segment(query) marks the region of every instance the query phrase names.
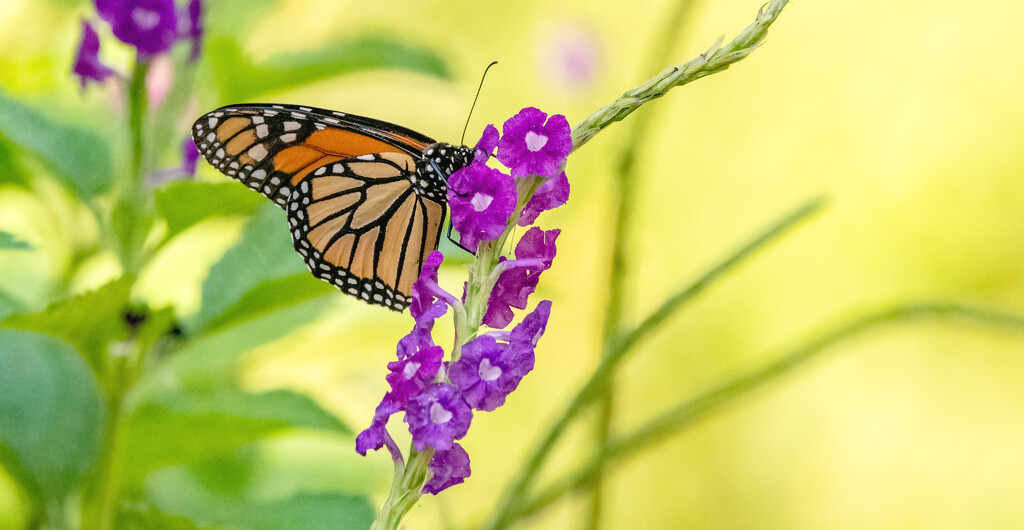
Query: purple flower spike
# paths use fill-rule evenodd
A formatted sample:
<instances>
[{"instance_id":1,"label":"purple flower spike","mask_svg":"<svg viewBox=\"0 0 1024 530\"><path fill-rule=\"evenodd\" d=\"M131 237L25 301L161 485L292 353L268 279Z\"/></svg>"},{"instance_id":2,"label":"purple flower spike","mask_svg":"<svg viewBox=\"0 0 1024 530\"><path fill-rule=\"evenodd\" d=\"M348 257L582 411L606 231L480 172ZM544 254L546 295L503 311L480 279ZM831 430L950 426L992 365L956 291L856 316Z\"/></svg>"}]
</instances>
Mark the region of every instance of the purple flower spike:
<instances>
[{"instance_id":1,"label":"purple flower spike","mask_svg":"<svg viewBox=\"0 0 1024 530\"><path fill-rule=\"evenodd\" d=\"M501 273L489 297L487 311L482 322L492 328L501 329L508 325L514 316L511 307L525 309L529 295L533 293L539 281L540 273L550 267L557 250L555 242L560 232L557 228L546 232L535 226L525 233L516 248L516 260L530 260L538 263L542 266L518 267L509 267Z\"/></svg>"},{"instance_id":2,"label":"purple flower spike","mask_svg":"<svg viewBox=\"0 0 1024 530\"><path fill-rule=\"evenodd\" d=\"M512 177L524 177L534 174L544 177L553 177L560 171L565 160L572 150L572 144L570 127L565 117L561 115L554 115L548 118L547 114L533 107L526 107L504 123L501 138L497 147L497 159L511 169Z\"/></svg>"},{"instance_id":3,"label":"purple flower spike","mask_svg":"<svg viewBox=\"0 0 1024 530\"><path fill-rule=\"evenodd\" d=\"M564 171L557 176L549 179L542 184L524 207L517 225L524 227L533 223L541 212L556 208L566 203L569 196L569 182Z\"/></svg>"},{"instance_id":4,"label":"purple flower spike","mask_svg":"<svg viewBox=\"0 0 1024 530\"><path fill-rule=\"evenodd\" d=\"M486 162L488 158L492 155L499 141L499 133L496 127L490 124L486 127L479 142L475 146L476 155L474 160L478 160L482 162Z\"/></svg>"},{"instance_id":5,"label":"purple flower spike","mask_svg":"<svg viewBox=\"0 0 1024 530\"><path fill-rule=\"evenodd\" d=\"M432 476L421 492L435 495L449 487L462 483L471 475L469 455L460 444L456 443L449 450L436 452L429 465Z\"/></svg>"},{"instance_id":6,"label":"purple flower spike","mask_svg":"<svg viewBox=\"0 0 1024 530\"><path fill-rule=\"evenodd\" d=\"M448 201L451 209L453 226L461 234L460 243L470 250L475 252L480 241L490 241L498 238L504 231L509 218L515 210L517 194L514 180L509 176L478 161L452 174L448 182Z\"/></svg>"},{"instance_id":7,"label":"purple flower spike","mask_svg":"<svg viewBox=\"0 0 1024 530\"><path fill-rule=\"evenodd\" d=\"M151 56L168 51L178 37L178 18L173 0L97 0L97 8L102 18L110 22L114 35L123 42L135 46L142 56Z\"/></svg>"},{"instance_id":8,"label":"purple flower spike","mask_svg":"<svg viewBox=\"0 0 1024 530\"><path fill-rule=\"evenodd\" d=\"M516 389L524 374L530 370L524 364L528 362L532 369L533 360L518 356L514 358L507 355L508 345L498 343L493 336L483 335L462 346L462 357L450 366L449 377L464 399L473 409L485 411L492 411L504 404L507 395Z\"/></svg>"},{"instance_id":9,"label":"purple flower spike","mask_svg":"<svg viewBox=\"0 0 1024 530\"><path fill-rule=\"evenodd\" d=\"M455 391L454 386L444 383L437 383L426 389L410 402L406 408L405 420L409 425L415 449L421 451L430 446L440 451L450 450L455 440L464 437L472 420L472 409Z\"/></svg>"},{"instance_id":10,"label":"purple flower spike","mask_svg":"<svg viewBox=\"0 0 1024 530\"><path fill-rule=\"evenodd\" d=\"M97 33L87 21L82 20L83 34L73 69L74 73L79 76L82 87L84 89L89 81L100 82L115 74L115 71L101 62L98 56L100 42Z\"/></svg>"},{"instance_id":11,"label":"purple flower spike","mask_svg":"<svg viewBox=\"0 0 1024 530\"><path fill-rule=\"evenodd\" d=\"M369 450L377 450L384 446L387 437L386 424L391 415L399 411L400 407L399 403L392 398L391 394L386 394L381 402L376 409L373 420L370 427L361 432L356 439L356 451L364 457Z\"/></svg>"},{"instance_id":12,"label":"purple flower spike","mask_svg":"<svg viewBox=\"0 0 1024 530\"><path fill-rule=\"evenodd\" d=\"M385 377L392 389L390 393L395 401L404 405L417 395L421 390L432 383L440 367L445 351L439 346L431 346L420 349L412 353L402 352L403 348L407 343L399 342L399 361L392 362L387 365L390 373Z\"/></svg>"}]
</instances>

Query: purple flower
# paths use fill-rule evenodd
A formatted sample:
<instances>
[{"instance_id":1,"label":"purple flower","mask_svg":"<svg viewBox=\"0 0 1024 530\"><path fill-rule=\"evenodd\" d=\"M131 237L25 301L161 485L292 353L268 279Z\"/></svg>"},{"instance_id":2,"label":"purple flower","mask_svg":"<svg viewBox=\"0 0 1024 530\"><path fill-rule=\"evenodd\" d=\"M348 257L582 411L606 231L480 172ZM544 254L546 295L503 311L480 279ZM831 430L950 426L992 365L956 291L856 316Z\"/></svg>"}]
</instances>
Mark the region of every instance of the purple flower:
<instances>
[{"instance_id":1,"label":"purple flower","mask_svg":"<svg viewBox=\"0 0 1024 530\"><path fill-rule=\"evenodd\" d=\"M86 86L89 81L100 82L115 74L115 71L101 62L98 56L100 42L97 33L87 21L82 20L83 33L82 40L79 47L73 68L73 72L79 76L82 87Z\"/></svg>"},{"instance_id":2,"label":"purple flower","mask_svg":"<svg viewBox=\"0 0 1024 530\"><path fill-rule=\"evenodd\" d=\"M497 159L511 169L512 177L524 177L534 174L544 177L554 177L561 169L572 148L569 124L563 115L552 115L549 119L546 113L532 107L526 107L504 123L501 137L497 147Z\"/></svg>"},{"instance_id":3,"label":"purple flower","mask_svg":"<svg viewBox=\"0 0 1024 530\"><path fill-rule=\"evenodd\" d=\"M450 449L455 440L462 438L467 432L472 420L472 409L455 391L454 387L446 383L436 383L432 386L427 388L410 402L406 408L405 420L408 424L416 450L422 451L428 446L443 451Z\"/></svg>"},{"instance_id":4,"label":"purple flower","mask_svg":"<svg viewBox=\"0 0 1024 530\"><path fill-rule=\"evenodd\" d=\"M485 162L491 156L499 141L499 135L498 130L490 124L486 126L481 138L475 147L476 154L474 160L478 160Z\"/></svg>"},{"instance_id":5,"label":"purple flower","mask_svg":"<svg viewBox=\"0 0 1024 530\"><path fill-rule=\"evenodd\" d=\"M537 307L520 322L511 332L509 338L509 345L506 355L513 360L515 366L520 370L516 374L523 377L533 369L535 362L534 350L545 330L550 313L551 302L546 300L538 303Z\"/></svg>"},{"instance_id":6,"label":"purple flower","mask_svg":"<svg viewBox=\"0 0 1024 530\"><path fill-rule=\"evenodd\" d=\"M525 309L529 295L533 293L538 283L541 272L549 268L556 253L555 242L560 232L557 228L546 232L535 226L525 233L516 248L516 260L508 260L495 285L490 295L483 323L490 327L498 329L503 328L509 324L514 316L511 307Z\"/></svg>"},{"instance_id":7,"label":"purple flower","mask_svg":"<svg viewBox=\"0 0 1024 530\"><path fill-rule=\"evenodd\" d=\"M518 325L514 327L510 334L509 339L510 346L514 348L535 348L541 337L545 331L550 314L551 302L547 300L539 302L534 311L527 315Z\"/></svg>"},{"instance_id":8,"label":"purple flower","mask_svg":"<svg viewBox=\"0 0 1024 530\"><path fill-rule=\"evenodd\" d=\"M460 444L456 443L447 451L436 451L429 465L432 477L423 488L421 492L435 495L449 487L462 483L471 475L469 455Z\"/></svg>"},{"instance_id":9,"label":"purple flower","mask_svg":"<svg viewBox=\"0 0 1024 530\"><path fill-rule=\"evenodd\" d=\"M182 164L182 171L189 176L194 176L196 172L198 160L200 153L191 135L186 137L181 146L183 163Z\"/></svg>"},{"instance_id":10,"label":"purple flower","mask_svg":"<svg viewBox=\"0 0 1024 530\"><path fill-rule=\"evenodd\" d=\"M522 356L507 356L508 345L497 342L493 336L482 335L462 346L462 357L450 366L449 377L464 399L473 409L485 411L492 411L504 404L506 396L515 390L522 378L529 370L525 365L527 361L532 368L533 361Z\"/></svg>"},{"instance_id":11,"label":"purple flower","mask_svg":"<svg viewBox=\"0 0 1024 530\"><path fill-rule=\"evenodd\" d=\"M507 221L515 209L517 198L515 182L510 176L487 166L482 161L477 161L451 175L448 182L448 201L451 209L453 226L461 234L460 243L470 250L475 252L480 241L490 241L498 238L505 230Z\"/></svg>"},{"instance_id":12,"label":"purple flower","mask_svg":"<svg viewBox=\"0 0 1024 530\"><path fill-rule=\"evenodd\" d=\"M445 351L439 346L429 346L421 348L408 339L412 336L408 336L399 342L399 360L387 364L390 373L385 377L392 389L389 394L400 404L404 406L424 388L432 383L440 367Z\"/></svg>"},{"instance_id":13,"label":"purple flower","mask_svg":"<svg viewBox=\"0 0 1024 530\"><path fill-rule=\"evenodd\" d=\"M101 17L111 24L114 35L123 42L136 47L141 56L150 56L165 52L173 45L178 36L178 18L173 0L96 0L97 9Z\"/></svg>"},{"instance_id":14,"label":"purple flower","mask_svg":"<svg viewBox=\"0 0 1024 530\"><path fill-rule=\"evenodd\" d=\"M386 429L387 422L391 415L399 411L400 407L399 403L392 398L391 394L386 394L376 409L373 420L370 427L361 432L356 439L356 450L364 457L369 450L375 450L379 449L383 446L388 435Z\"/></svg>"},{"instance_id":15,"label":"purple flower","mask_svg":"<svg viewBox=\"0 0 1024 530\"><path fill-rule=\"evenodd\" d=\"M186 16L181 18L187 18L188 26L183 36L191 39L191 48L189 58L190 63L196 61L199 57L201 52L202 38L204 32L202 24L202 0L190 0L186 8Z\"/></svg>"},{"instance_id":16,"label":"purple flower","mask_svg":"<svg viewBox=\"0 0 1024 530\"><path fill-rule=\"evenodd\" d=\"M540 185L523 209L517 225L524 227L533 223L541 212L559 207L567 202L569 195L569 184L564 170L558 176L550 178Z\"/></svg>"},{"instance_id":17,"label":"purple flower","mask_svg":"<svg viewBox=\"0 0 1024 530\"><path fill-rule=\"evenodd\" d=\"M455 300L453 296L441 289L438 283L438 270L444 258L442 253L435 250L425 260L418 278L412 286L412 301L410 305L410 313L419 325L423 325L428 333L432 328L433 322L448 310L444 303L437 300L440 299L449 304Z\"/></svg>"}]
</instances>

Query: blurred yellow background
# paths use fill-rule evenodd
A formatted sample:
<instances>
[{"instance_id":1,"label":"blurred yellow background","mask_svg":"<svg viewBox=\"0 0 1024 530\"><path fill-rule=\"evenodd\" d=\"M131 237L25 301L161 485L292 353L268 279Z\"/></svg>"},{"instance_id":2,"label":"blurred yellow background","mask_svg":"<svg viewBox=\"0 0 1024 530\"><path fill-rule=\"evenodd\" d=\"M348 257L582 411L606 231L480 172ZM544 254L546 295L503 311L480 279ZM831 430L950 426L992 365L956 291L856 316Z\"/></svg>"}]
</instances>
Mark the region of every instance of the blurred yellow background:
<instances>
[{"instance_id":1,"label":"blurred yellow background","mask_svg":"<svg viewBox=\"0 0 1024 530\"><path fill-rule=\"evenodd\" d=\"M823 325L896 302L942 299L1024 313L1024 32L1024 2L867 1L792 1L759 50L725 72L688 84L640 110L653 115L655 133L641 153L626 283L630 319L637 321L767 224L809 198L826 195L828 208L732 273L669 321L621 366L613 432L624 435L667 408L735 375L769 362ZM609 472L605 513L608 528L1021 528L1024 520L1024 336L971 325L932 323L892 326L843 343L823 357ZM499 123L526 105L566 115L572 125L655 73L644 70L672 1L379 2L288 0L260 16L243 46L257 59L367 33L388 35L437 50L451 62L455 83L387 70L346 76L274 95L266 99L338 109L396 122L445 141L458 140L481 70L494 59L466 140L473 143L485 123ZM567 206L542 216L540 226L562 228L556 265L543 276L538 294L554 301L551 322L538 350L537 367L500 410L477 415L464 445L472 458L473 474L467 483L422 499L405 524L409 528L471 527L483 519L520 461L596 365L607 294L612 171L630 127L617 123L575 154L567 167L573 193ZM385 367L410 319L339 296L328 314L299 332L254 352L245 381L250 389L291 388L309 394L356 428L367 425L385 387ZM69 72L86 3L6 0L0 5L0 87L25 100L83 98ZM238 233L238 221L205 223L149 270L148 296L194 312L204 271ZM753 20L761 0L699 1L672 56L681 64L707 49L723 33L727 41ZM390 459L382 453L364 457L308 436L280 440L338 454L340 465L364 466L381 479L365 489L383 501L390 478ZM591 447L589 423L573 430L557 451L549 478L585 459ZM586 506L574 497L524 524L528 528L576 528ZM0 228L18 225L28 199L4 191ZM0 494L0 528L19 528L19 500ZM441 285L456 291L464 273L453 267L442 272ZM51 221L52 237L59 237L60 221ZM205 165L200 178L219 178Z\"/></svg>"}]
</instances>

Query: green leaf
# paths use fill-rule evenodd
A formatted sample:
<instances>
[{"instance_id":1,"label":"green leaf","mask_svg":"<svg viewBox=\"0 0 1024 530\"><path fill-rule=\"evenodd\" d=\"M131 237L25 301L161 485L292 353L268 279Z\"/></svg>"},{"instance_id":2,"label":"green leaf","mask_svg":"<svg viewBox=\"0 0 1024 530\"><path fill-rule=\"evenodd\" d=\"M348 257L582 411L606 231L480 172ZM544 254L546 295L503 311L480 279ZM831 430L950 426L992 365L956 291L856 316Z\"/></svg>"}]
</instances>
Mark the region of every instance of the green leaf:
<instances>
[{"instance_id":1,"label":"green leaf","mask_svg":"<svg viewBox=\"0 0 1024 530\"><path fill-rule=\"evenodd\" d=\"M8 98L0 91L0 134L38 158L69 188L83 198L90 198L110 190L114 181L113 168L109 147L100 135L66 124L53 121L35 109Z\"/></svg>"},{"instance_id":2,"label":"green leaf","mask_svg":"<svg viewBox=\"0 0 1024 530\"><path fill-rule=\"evenodd\" d=\"M272 203L266 203L252 218L244 230L240 241L233 247L211 268L210 273L203 285L201 307L197 314L186 320L186 329L192 332L202 329L215 317L221 314L239 302L247 292L263 282L287 277L306 270L301 258L294 250L289 234L285 213Z\"/></svg>"},{"instance_id":3,"label":"green leaf","mask_svg":"<svg viewBox=\"0 0 1024 530\"><path fill-rule=\"evenodd\" d=\"M102 381L105 377L107 356L110 343L127 339L127 327L125 321L125 312L129 304L130 279L121 278L94 291L53 303L41 312L30 314L11 314L0 323L5 327L48 334L62 339L76 348Z\"/></svg>"},{"instance_id":4,"label":"green leaf","mask_svg":"<svg viewBox=\"0 0 1024 530\"><path fill-rule=\"evenodd\" d=\"M307 272L301 272L282 278L263 282L244 294L236 303L219 315L208 322L205 329L209 331L227 327L308 300L334 293L336 289L331 285L316 279Z\"/></svg>"},{"instance_id":5,"label":"green leaf","mask_svg":"<svg viewBox=\"0 0 1024 530\"><path fill-rule=\"evenodd\" d=\"M166 221L168 226L167 240L199 222L212 217L240 215L249 217L267 201L264 197L235 182L223 182L215 183L188 181L178 181L156 191L155 197L157 214Z\"/></svg>"},{"instance_id":6,"label":"green leaf","mask_svg":"<svg viewBox=\"0 0 1024 530\"><path fill-rule=\"evenodd\" d=\"M196 386L215 387L224 384L225 380L233 380L241 358L252 349L280 338L299 327L309 323L320 314L328 301L328 297L319 297L209 334L190 341L164 362L144 380L139 383L134 397L140 402L148 401L153 396L176 386Z\"/></svg>"},{"instance_id":7,"label":"green leaf","mask_svg":"<svg viewBox=\"0 0 1024 530\"><path fill-rule=\"evenodd\" d=\"M17 239L14 235L0 230L0 250L30 250L33 248L27 242Z\"/></svg>"},{"instance_id":8,"label":"green leaf","mask_svg":"<svg viewBox=\"0 0 1024 530\"><path fill-rule=\"evenodd\" d=\"M30 173L18 159L17 150L15 146L4 138L0 137L0 184L11 184L22 187L27 187L31 179Z\"/></svg>"},{"instance_id":9,"label":"green leaf","mask_svg":"<svg viewBox=\"0 0 1024 530\"><path fill-rule=\"evenodd\" d=\"M154 474L147 482L148 499L162 511L188 517L199 524L236 529L273 530L367 529L373 521L374 509L370 500L364 497L340 492L303 492L281 499L263 499L238 494L226 495L213 488L195 473L182 469L166 469ZM206 476L219 474L207 471Z\"/></svg>"},{"instance_id":10,"label":"green leaf","mask_svg":"<svg viewBox=\"0 0 1024 530\"><path fill-rule=\"evenodd\" d=\"M125 449L126 483L138 484L149 471L162 467L222 459L245 445L284 430L300 428L321 430L344 434L352 434L349 428L307 396L286 390L251 393L229 386L224 387L184 388L160 394L133 409L130 417Z\"/></svg>"},{"instance_id":11,"label":"green leaf","mask_svg":"<svg viewBox=\"0 0 1024 530\"><path fill-rule=\"evenodd\" d=\"M259 64L254 64L245 54L236 39L228 37L210 38L207 42L207 56L221 91L221 101L242 101L251 100L262 94L280 91L341 75L380 69L396 69L410 71L442 79L451 79L452 75L445 61L430 49L410 46L389 38L370 36L365 36L346 41L334 43L322 49L296 52L279 55Z\"/></svg>"},{"instance_id":12,"label":"green leaf","mask_svg":"<svg viewBox=\"0 0 1024 530\"><path fill-rule=\"evenodd\" d=\"M0 330L0 449L0 461L19 478L26 489L44 503L60 502L78 483L97 456L101 440L104 410L100 390L89 368L74 349L51 337L24 331Z\"/></svg>"},{"instance_id":13,"label":"green leaf","mask_svg":"<svg viewBox=\"0 0 1024 530\"><path fill-rule=\"evenodd\" d=\"M25 310L23 304L11 297L3 291L0 291L0 321L11 314Z\"/></svg>"}]
</instances>

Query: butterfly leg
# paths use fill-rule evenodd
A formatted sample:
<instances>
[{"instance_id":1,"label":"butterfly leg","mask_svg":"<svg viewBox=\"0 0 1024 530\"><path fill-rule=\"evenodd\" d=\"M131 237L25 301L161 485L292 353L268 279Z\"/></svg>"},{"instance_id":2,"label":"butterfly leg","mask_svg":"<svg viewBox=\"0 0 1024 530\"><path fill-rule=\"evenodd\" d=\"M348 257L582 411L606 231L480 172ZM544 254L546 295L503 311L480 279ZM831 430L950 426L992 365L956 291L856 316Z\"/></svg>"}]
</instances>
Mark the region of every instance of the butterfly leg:
<instances>
[{"instance_id":1,"label":"butterfly leg","mask_svg":"<svg viewBox=\"0 0 1024 530\"><path fill-rule=\"evenodd\" d=\"M449 220L447 232L447 239L460 248L473 255L476 253L472 251L464 246L457 240L452 237L453 225Z\"/></svg>"}]
</instances>

